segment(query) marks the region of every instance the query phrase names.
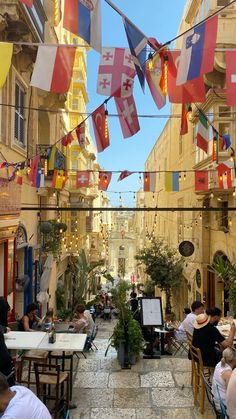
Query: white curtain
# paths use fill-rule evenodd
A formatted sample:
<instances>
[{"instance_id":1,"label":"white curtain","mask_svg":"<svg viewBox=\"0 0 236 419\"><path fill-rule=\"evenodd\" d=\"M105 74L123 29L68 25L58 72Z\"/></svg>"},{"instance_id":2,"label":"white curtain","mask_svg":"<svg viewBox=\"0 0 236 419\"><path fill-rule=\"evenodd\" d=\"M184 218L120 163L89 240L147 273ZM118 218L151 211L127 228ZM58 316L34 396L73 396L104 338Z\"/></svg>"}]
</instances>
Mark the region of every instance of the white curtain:
<instances>
[{"instance_id":1,"label":"white curtain","mask_svg":"<svg viewBox=\"0 0 236 419\"><path fill-rule=\"evenodd\" d=\"M47 291L49 287L50 280L53 263L53 255L48 255L44 265L44 267L42 275L40 279L40 290L38 294L37 295L37 301L41 303L41 304L46 303L48 302L49 298L48 292Z\"/></svg>"}]
</instances>

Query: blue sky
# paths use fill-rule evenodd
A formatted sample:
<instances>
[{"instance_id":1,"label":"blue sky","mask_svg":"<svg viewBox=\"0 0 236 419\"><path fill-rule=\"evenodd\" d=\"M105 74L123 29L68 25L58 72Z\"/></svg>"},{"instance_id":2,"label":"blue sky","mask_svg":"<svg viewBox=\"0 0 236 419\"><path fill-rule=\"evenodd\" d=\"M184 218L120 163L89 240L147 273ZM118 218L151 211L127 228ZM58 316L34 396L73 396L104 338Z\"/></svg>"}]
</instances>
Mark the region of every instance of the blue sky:
<instances>
[{"instance_id":1,"label":"blue sky","mask_svg":"<svg viewBox=\"0 0 236 419\"><path fill-rule=\"evenodd\" d=\"M106 170L121 170L140 171L144 170L144 164L149 154L164 126L167 119L161 119L139 118L140 130L135 136L127 139L123 139L119 123L119 119L109 117L110 146L103 152L98 154L98 160L101 166ZM155 37L160 43L164 43L172 38L176 35L186 2L185 0L113 0L117 7L139 28L149 37ZM102 43L104 47L128 47L121 17L103 0L102 1ZM88 54L88 87L89 103L86 109L90 112L103 102L106 97L96 94L96 87L97 77L100 55L92 50ZM169 107L167 104L160 112L156 107L151 96L147 85L143 94L136 76L135 82L134 95L138 114L169 114ZM117 182L118 175L114 174L108 190L113 191L135 191L140 188L139 177L137 173L120 182ZM122 193L122 203L125 207L134 205L133 194L126 194ZM119 204L119 195L111 193L109 195L112 205ZM116 113L115 105L112 99L108 104L108 109L109 113ZM93 130L90 122L91 133L93 137Z\"/></svg>"}]
</instances>

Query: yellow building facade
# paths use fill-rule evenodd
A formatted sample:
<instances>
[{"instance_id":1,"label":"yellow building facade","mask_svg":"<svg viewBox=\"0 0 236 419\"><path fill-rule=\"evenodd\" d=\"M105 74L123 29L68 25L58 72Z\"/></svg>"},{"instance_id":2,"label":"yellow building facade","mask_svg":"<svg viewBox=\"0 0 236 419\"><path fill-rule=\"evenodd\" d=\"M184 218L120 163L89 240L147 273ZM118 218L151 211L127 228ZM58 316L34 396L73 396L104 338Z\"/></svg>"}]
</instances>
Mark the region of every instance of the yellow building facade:
<instances>
[{"instance_id":1,"label":"yellow building facade","mask_svg":"<svg viewBox=\"0 0 236 419\"><path fill-rule=\"evenodd\" d=\"M219 254L235 264L236 254L235 233L236 235L235 214L227 211L227 207L235 207L234 189L222 190L215 187L216 166L212 162L212 140L209 144L209 154L207 155L196 146L196 136L198 124L198 109L192 104L193 112L187 135L180 136L180 125L181 105L173 104L171 108L171 115L153 148L145 164L145 171L156 170L156 191L157 201L154 206L151 193L145 193L145 206L152 206L174 208L180 208L180 210L164 212L160 211L145 213L144 223L146 242L147 247L153 236L162 239L169 245L177 248L182 241L187 240L194 244L194 251L193 255L184 259L184 266L182 287L177 297L173 299L173 309L179 316L183 307L188 306L196 299L204 301L206 307L219 306L226 315L228 310L227 293L222 282L210 272L210 266ZM199 105L205 113L210 115L211 121L220 134L230 133L232 147L235 148L235 122L234 107L226 106L225 91L225 57L223 52L215 52L214 72L204 76L205 87L207 92L205 103ZM224 5L229 1L209 0L192 0L187 2L179 30L180 34ZM235 7L233 4L218 16L217 48L235 48ZM187 170L203 170L212 169L208 191L195 193L195 174ZM179 192L165 192L165 176L163 171L180 171ZM230 157L229 151L219 151L219 163ZM205 212L200 210L201 207L219 207L219 212ZM175 49L181 49L181 37L175 44ZM196 210L180 211L182 207L194 208Z\"/></svg>"}]
</instances>

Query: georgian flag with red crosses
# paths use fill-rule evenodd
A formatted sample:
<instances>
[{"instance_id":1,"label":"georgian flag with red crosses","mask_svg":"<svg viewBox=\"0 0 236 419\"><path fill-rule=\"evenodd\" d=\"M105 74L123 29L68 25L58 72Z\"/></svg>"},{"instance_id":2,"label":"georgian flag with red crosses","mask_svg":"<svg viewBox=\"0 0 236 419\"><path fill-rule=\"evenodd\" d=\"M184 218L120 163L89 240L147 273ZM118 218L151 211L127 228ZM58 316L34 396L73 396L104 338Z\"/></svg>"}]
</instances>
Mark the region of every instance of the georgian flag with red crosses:
<instances>
[{"instance_id":1,"label":"georgian flag with red crosses","mask_svg":"<svg viewBox=\"0 0 236 419\"><path fill-rule=\"evenodd\" d=\"M129 48L118 48L106 47L101 49L102 51L98 73L97 88L97 93L103 95L107 96L124 97L128 97L132 94L135 72L136 74L132 58Z\"/></svg>"}]
</instances>

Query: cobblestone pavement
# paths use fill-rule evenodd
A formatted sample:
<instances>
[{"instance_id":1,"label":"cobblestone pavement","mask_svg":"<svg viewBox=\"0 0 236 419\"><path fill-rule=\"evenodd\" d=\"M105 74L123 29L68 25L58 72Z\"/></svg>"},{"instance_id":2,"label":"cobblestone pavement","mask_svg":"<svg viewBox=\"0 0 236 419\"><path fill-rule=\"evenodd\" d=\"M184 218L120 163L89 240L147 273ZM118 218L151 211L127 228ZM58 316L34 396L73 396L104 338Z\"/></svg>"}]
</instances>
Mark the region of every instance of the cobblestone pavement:
<instances>
[{"instance_id":1,"label":"cobblestone pavement","mask_svg":"<svg viewBox=\"0 0 236 419\"><path fill-rule=\"evenodd\" d=\"M203 417L194 405L192 389L190 383L191 362L185 357L163 357L159 360L140 359L130 370L122 370L117 362L115 349L110 348L105 358L105 351L114 326L114 322L98 320L98 334L95 342L99 350L87 353L87 359L80 358L73 388L73 400L77 405L77 409L71 410L70 417L74 419L173 419L197 419L204 418L211 419L216 418L208 404Z\"/></svg>"}]
</instances>

